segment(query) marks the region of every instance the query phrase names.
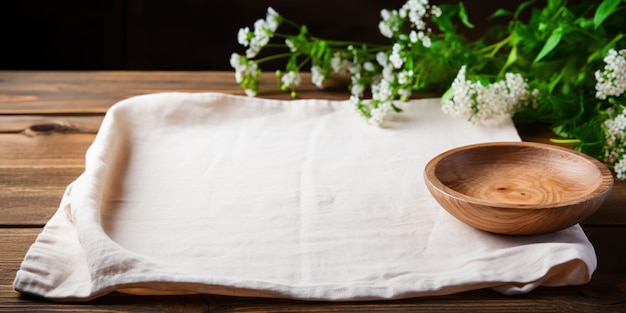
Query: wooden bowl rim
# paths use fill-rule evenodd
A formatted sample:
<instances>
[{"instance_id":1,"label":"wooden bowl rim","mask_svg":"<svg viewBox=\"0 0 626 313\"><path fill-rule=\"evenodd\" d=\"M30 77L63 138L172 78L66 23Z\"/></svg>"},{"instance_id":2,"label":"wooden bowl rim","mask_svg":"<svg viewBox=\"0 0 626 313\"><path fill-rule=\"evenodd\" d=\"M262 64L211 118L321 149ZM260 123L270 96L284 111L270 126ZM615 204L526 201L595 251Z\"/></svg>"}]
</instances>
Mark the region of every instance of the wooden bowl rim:
<instances>
[{"instance_id":1,"label":"wooden bowl rim","mask_svg":"<svg viewBox=\"0 0 626 313\"><path fill-rule=\"evenodd\" d=\"M458 200L478 205L493 207L504 209L516 209L535 210L564 207L583 203L608 193L612 189L614 182L613 174L605 165L596 159L575 150L555 145L533 142L508 142L492 142L473 144L461 146L443 152L431 159L426 165L424 171L424 175L426 182L441 192ZM592 191L577 199L573 200L544 204L544 205L520 204L494 201L472 197L451 188L439 180L435 173L438 164L445 158L456 153L469 150L490 147L506 147L504 146L521 147L551 150L576 156L593 165L599 172L601 176L601 180L597 187Z\"/></svg>"}]
</instances>

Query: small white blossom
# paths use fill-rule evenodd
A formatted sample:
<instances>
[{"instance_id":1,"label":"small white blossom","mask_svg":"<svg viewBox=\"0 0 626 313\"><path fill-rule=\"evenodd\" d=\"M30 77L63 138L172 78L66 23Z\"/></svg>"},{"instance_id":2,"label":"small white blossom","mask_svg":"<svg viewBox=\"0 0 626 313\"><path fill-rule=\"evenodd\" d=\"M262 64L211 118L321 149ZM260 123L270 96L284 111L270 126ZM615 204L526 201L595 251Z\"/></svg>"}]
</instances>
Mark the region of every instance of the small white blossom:
<instances>
[{"instance_id":1,"label":"small white blossom","mask_svg":"<svg viewBox=\"0 0 626 313\"><path fill-rule=\"evenodd\" d=\"M436 17L440 17L442 13L442 11L439 6L434 5L432 6L431 7L431 14Z\"/></svg>"},{"instance_id":2,"label":"small white blossom","mask_svg":"<svg viewBox=\"0 0 626 313\"><path fill-rule=\"evenodd\" d=\"M333 55L331 59L331 67L335 73L346 73L351 66L352 62L342 56L342 53L337 51Z\"/></svg>"},{"instance_id":3,"label":"small white blossom","mask_svg":"<svg viewBox=\"0 0 626 313\"><path fill-rule=\"evenodd\" d=\"M311 79L313 83L314 84L319 88L323 88L323 83L325 79L325 77L320 66L315 65L311 67Z\"/></svg>"},{"instance_id":4,"label":"small white blossom","mask_svg":"<svg viewBox=\"0 0 626 313\"><path fill-rule=\"evenodd\" d=\"M372 92L372 99L377 100L384 102L386 102L392 100L393 96L393 91L390 82L382 78L379 82L372 84L371 88Z\"/></svg>"},{"instance_id":5,"label":"small white blossom","mask_svg":"<svg viewBox=\"0 0 626 313\"><path fill-rule=\"evenodd\" d=\"M621 180L625 180L626 178L626 160L625 158L621 158L618 162L615 163L613 168L615 173L616 173L616 178Z\"/></svg>"},{"instance_id":6,"label":"small white blossom","mask_svg":"<svg viewBox=\"0 0 626 313\"><path fill-rule=\"evenodd\" d=\"M255 97L257 93L255 90L249 88L245 88L247 89L244 89L245 94L250 97Z\"/></svg>"},{"instance_id":7,"label":"small white blossom","mask_svg":"<svg viewBox=\"0 0 626 313\"><path fill-rule=\"evenodd\" d=\"M618 52L612 48L604 58L605 66L602 72L599 70L595 72L596 84L596 97L603 100L610 96L619 96L625 92L626 88L626 49L621 50Z\"/></svg>"},{"instance_id":8,"label":"small white blossom","mask_svg":"<svg viewBox=\"0 0 626 313\"><path fill-rule=\"evenodd\" d=\"M249 27L245 27L240 29L239 28L237 39L238 37L238 43L246 47L249 45L250 41L250 39L253 35L252 31L251 33Z\"/></svg>"},{"instance_id":9,"label":"small white blossom","mask_svg":"<svg viewBox=\"0 0 626 313\"><path fill-rule=\"evenodd\" d=\"M236 82L240 84L248 96L255 96L257 87L256 80L260 75L260 71L256 62L240 55L236 53L231 54L230 62L231 66L235 69L235 78Z\"/></svg>"},{"instance_id":10,"label":"small white blossom","mask_svg":"<svg viewBox=\"0 0 626 313\"><path fill-rule=\"evenodd\" d=\"M289 71L282 76L281 81L283 85L283 87L294 87L300 85L301 81L301 78L298 72L293 71Z\"/></svg>"},{"instance_id":11,"label":"small white blossom","mask_svg":"<svg viewBox=\"0 0 626 313\"><path fill-rule=\"evenodd\" d=\"M268 27L268 29L272 31L272 33L276 32L277 29L281 21L281 18L279 14L272 7L268 7L267 12L266 18L266 22Z\"/></svg>"},{"instance_id":12,"label":"small white blossom","mask_svg":"<svg viewBox=\"0 0 626 313\"><path fill-rule=\"evenodd\" d=\"M251 60L248 60L240 55L236 53L231 53L230 64L235 70L235 78L237 83L241 83L245 77L250 76L254 78L258 77L259 73L257 63Z\"/></svg>"},{"instance_id":13,"label":"small white blossom","mask_svg":"<svg viewBox=\"0 0 626 313\"><path fill-rule=\"evenodd\" d=\"M418 34L415 30L411 30L410 35L409 33L409 38L412 43L417 43L419 39ZM424 34L421 32L420 32L420 33Z\"/></svg>"},{"instance_id":14,"label":"small white blossom","mask_svg":"<svg viewBox=\"0 0 626 313\"><path fill-rule=\"evenodd\" d=\"M376 54L376 60L378 64L384 67L386 66L388 61L388 57L386 53L381 51Z\"/></svg>"},{"instance_id":15,"label":"small white blossom","mask_svg":"<svg viewBox=\"0 0 626 313\"><path fill-rule=\"evenodd\" d=\"M380 11L382 19L378 24L379 30L383 36L388 38L392 38L395 32L399 31L401 25L402 19L398 16L398 11L394 10L391 11L384 9Z\"/></svg>"},{"instance_id":16,"label":"small white blossom","mask_svg":"<svg viewBox=\"0 0 626 313\"><path fill-rule=\"evenodd\" d=\"M413 75L413 71L409 71L403 71L399 73L397 77L398 81L399 84L404 85L410 82L411 79Z\"/></svg>"},{"instance_id":17,"label":"small white blossom","mask_svg":"<svg viewBox=\"0 0 626 313\"><path fill-rule=\"evenodd\" d=\"M278 14L273 10L268 10L268 14L267 19L258 19L254 24L254 31L250 32L248 29L245 38L249 41L245 41L243 37L243 31L241 29L238 37L241 41L240 42L246 43L249 48L245 51L248 58L253 58L260 52L262 48L266 46L274 35L277 26L280 20ZM242 36L240 39L239 36Z\"/></svg>"},{"instance_id":18,"label":"small white blossom","mask_svg":"<svg viewBox=\"0 0 626 313\"><path fill-rule=\"evenodd\" d=\"M386 116L388 112L392 110L392 107L390 102L385 102L380 104L375 108L371 109L370 112L371 117L368 119L368 123L380 127L384 123L384 119Z\"/></svg>"},{"instance_id":19,"label":"small white blossom","mask_svg":"<svg viewBox=\"0 0 626 313\"><path fill-rule=\"evenodd\" d=\"M295 44L289 39L285 39L285 43L286 45L292 53L297 52L297 48Z\"/></svg>"},{"instance_id":20,"label":"small white blossom","mask_svg":"<svg viewBox=\"0 0 626 313\"><path fill-rule=\"evenodd\" d=\"M464 65L459 71L451 87L454 93L452 99L445 101L442 105L442 111L447 114L457 117L462 117L475 124L479 124L499 116L509 116L526 106L533 101L532 95L528 90L528 85L520 74L506 73L504 79L488 85L484 86L479 82L473 82L465 79L466 68Z\"/></svg>"},{"instance_id":21,"label":"small white blossom","mask_svg":"<svg viewBox=\"0 0 626 313\"><path fill-rule=\"evenodd\" d=\"M399 43L395 43L392 48L392 52L390 56L389 55L389 60L396 69L397 69L401 68L404 62L404 61L401 55L402 47Z\"/></svg>"}]
</instances>

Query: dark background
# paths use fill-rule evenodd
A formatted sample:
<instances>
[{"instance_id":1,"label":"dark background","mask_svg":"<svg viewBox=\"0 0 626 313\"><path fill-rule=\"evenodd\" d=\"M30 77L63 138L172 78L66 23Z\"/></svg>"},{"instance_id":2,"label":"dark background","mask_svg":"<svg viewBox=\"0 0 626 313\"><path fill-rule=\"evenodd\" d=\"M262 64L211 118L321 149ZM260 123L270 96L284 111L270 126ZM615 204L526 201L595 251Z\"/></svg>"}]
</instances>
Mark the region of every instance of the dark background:
<instances>
[{"instance_id":1,"label":"dark background","mask_svg":"<svg viewBox=\"0 0 626 313\"><path fill-rule=\"evenodd\" d=\"M319 0L315 1L273 0L254 1L232 0L213 1L205 0L182 0L176 1L142 0L14 0L2 2L0 12L0 70L230 70L229 57L232 52L244 53L245 49L237 44L237 30L247 25L251 28L256 19L265 17L266 7L271 6L284 16L301 24L306 24L311 32L317 36L338 39L386 43L388 39L379 34L380 9L399 9L406 0ZM499 7L515 8L522 0L500 1L466 0L465 5L476 28L468 32L467 36L477 36L491 26L485 18ZM446 0L434 1L430 3L442 3Z\"/></svg>"}]
</instances>

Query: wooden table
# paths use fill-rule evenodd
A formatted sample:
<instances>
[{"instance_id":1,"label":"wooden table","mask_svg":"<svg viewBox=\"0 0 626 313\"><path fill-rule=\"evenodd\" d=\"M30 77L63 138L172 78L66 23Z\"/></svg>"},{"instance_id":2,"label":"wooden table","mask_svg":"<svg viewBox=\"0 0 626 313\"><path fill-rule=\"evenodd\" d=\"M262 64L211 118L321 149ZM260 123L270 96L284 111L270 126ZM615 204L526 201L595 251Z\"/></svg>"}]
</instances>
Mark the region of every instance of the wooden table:
<instances>
[{"instance_id":1,"label":"wooden table","mask_svg":"<svg viewBox=\"0 0 626 313\"><path fill-rule=\"evenodd\" d=\"M314 312L327 311L356 312L465 311L476 312L497 311L520 312L538 311L543 312L601 311L626 312L626 182L618 182L609 198L598 212L582 224L596 250L598 261L598 268L589 285L553 288L542 287L528 294L519 296L504 296L490 290L481 290L446 296L370 302L313 302L273 299L242 298L207 295L179 296L131 296L114 293L86 303L55 303L28 296L21 296L11 288L14 276L26 252L44 225L56 210L65 187L82 172L85 151L94 139L104 114L110 106L120 100L139 94L167 91L242 93L230 72L40 72L0 71L0 239L0 311L21 311L178 312L238 312L245 311L268 312ZM345 84L333 82L327 91L320 91L310 84L305 84L298 95L302 98L347 99ZM524 140L547 142L550 135L547 127L538 125L517 125ZM277 90L274 78L269 74L263 77L262 89ZM268 92L260 97L289 99L288 93Z\"/></svg>"}]
</instances>

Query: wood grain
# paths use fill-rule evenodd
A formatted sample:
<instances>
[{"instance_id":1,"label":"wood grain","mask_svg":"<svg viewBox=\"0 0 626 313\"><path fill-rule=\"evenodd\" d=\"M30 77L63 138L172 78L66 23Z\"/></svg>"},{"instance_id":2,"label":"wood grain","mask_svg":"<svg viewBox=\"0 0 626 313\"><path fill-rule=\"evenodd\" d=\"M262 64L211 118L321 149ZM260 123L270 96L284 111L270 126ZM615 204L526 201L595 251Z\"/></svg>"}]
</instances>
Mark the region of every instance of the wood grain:
<instances>
[{"instance_id":1,"label":"wood grain","mask_svg":"<svg viewBox=\"0 0 626 313\"><path fill-rule=\"evenodd\" d=\"M18 167L14 168L0 168L0 191L0 225L21 226L43 226L52 216L59 206L61 198L68 184L74 180L82 173L83 169L79 167Z\"/></svg>"},{"instance_id":2,"label":"wood grain","mask_svg":"<svg viewBox=\"0 0 626 313\"><path fill-rule=\"evenodd\" d=\"M42 72L0 71L0 114L103 114L111 106L119 101L137 95L161 92L215 92L244 95L242 90L235 81L233 72L123 72ZM324 93L310 83L303 84L298 90L298 98L318 98L340 100L350 99L347 90L348 83L342 76L327 81ZM277 99L291 99L289 93L281 92L273 73L263 73L260 82L260 92L258 96ZM302 73L302 80L310 82L310 73Z\"/></svg>"},{"instance_id":3,"label":"wood grain","mask_svg":"<svg viewBox=\"0 0 626 313\"><path fill-rule=\"evenodd\" d=\"M15 133L20 133L29 136L34 136L45 135L53 133L87 133L96 134L103 120L103 115L89 116L42 116L14 115L0 115L0 134Z\"/></svg>"},{"instance_id":4,"label":"wood grain","mask_svg":"<svg viewBox=\"0 0 626 313\"><path fill-rule=\"evenodd\" d=\"M85 153L87 149L92 143L96 134L71 133L65 134L52 133L46 136L29 136L22 134L0 134L0 168L7 167L23 167L27 166L36 167L60 167L83 167Z\"/></svg>"},{"instance_id":5,"label":"wood grain","mask_svg":"<svg viewBox=\"0 0 626 313\"><path fill-rule=\"evenodd\" d=\"M584 229L595 247L599 262L598 268L590 283L584 286L556 287L542 287L528 294L519 296L505 296L489 290L480 290L447 296L416 298L392 301L350 302L332 302L300 301L280 299L244 298L205 295L156 297L150 296L131 296L114 293L86 303L55 303L37 298L21 296L12 289L13 278L27 249L35 239L41 229L0 229L0 249L3 253L0 263L0 312L17 311L23 312L36 311L82 312L86 311L119 312L292 312L445 312L453 311L476 312L616 312L626 311L626 249L620 249L626 236L626 228L613 229L600 227L589 227Z\"/></svg>"},{"instance_id":6,"label":"wood grain","mask_svg":"<svg viewBox=\"0 0 626 313\"><path fill-rule=\"evenodd\" d=\"M485 143L460 147L445 152L435 157L425 166L424 177L429 191L445 210L460 220L479 229L496 233L515 235L525 235L546 233L561 230L584 220L597 211L612 189L613 185L613 174L600 162L581 153L564 148L546 144L526 142L514 143Z\"/></svg>"}]
</instances>

